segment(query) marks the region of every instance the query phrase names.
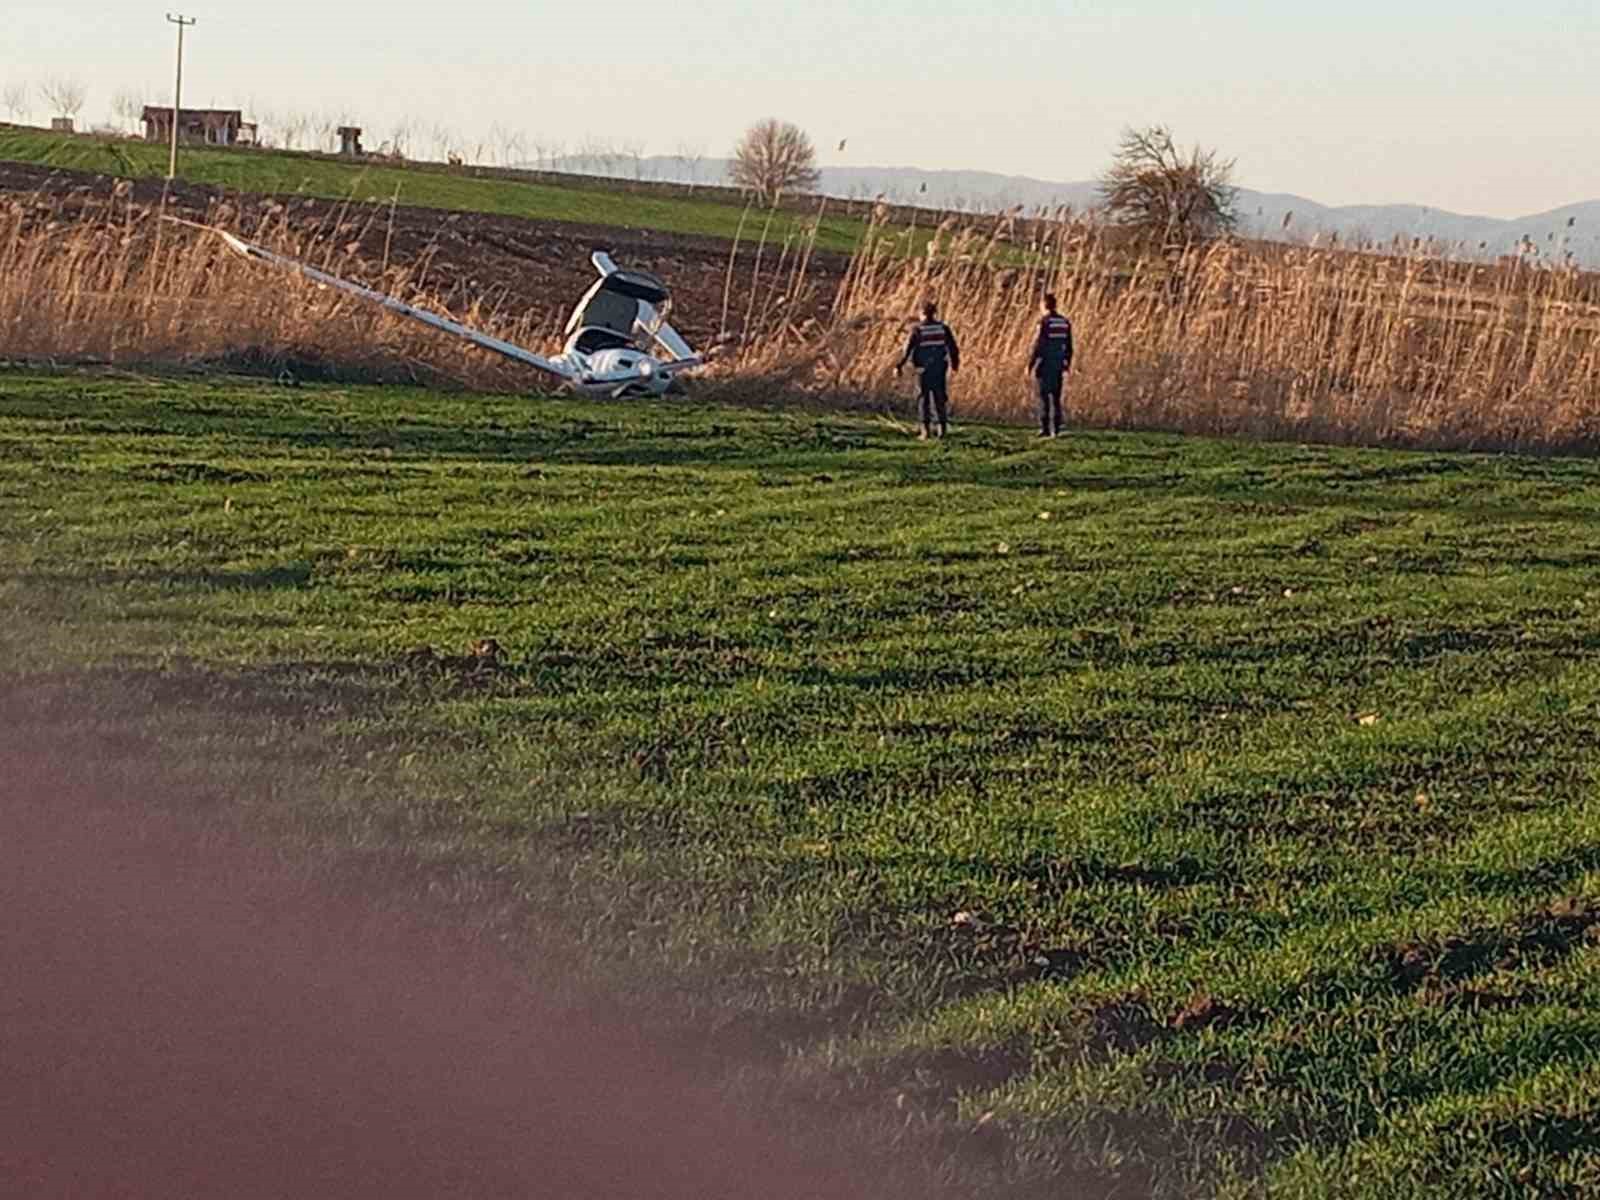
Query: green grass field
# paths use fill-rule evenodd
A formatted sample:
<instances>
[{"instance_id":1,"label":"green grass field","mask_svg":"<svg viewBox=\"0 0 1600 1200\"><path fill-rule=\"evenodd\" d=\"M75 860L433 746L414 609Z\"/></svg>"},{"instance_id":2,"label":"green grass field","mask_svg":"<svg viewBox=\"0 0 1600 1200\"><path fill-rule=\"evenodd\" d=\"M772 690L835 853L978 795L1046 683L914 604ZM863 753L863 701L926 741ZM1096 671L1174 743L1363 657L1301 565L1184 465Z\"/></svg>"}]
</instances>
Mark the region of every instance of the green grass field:
<instances>
[{"instance_id":1,"label":"green grass field","mask_svg":"<svg viewBox=\"0 0 1600 1200\"><path fill-rule=\"evenodd\" d=\"M258 194L295 194L328 199L399 204L445 210L483 213L733 239L738 232L743 209L727 202L635 194L603 186L559 186L392 166L346 163L293 153L197 148L184 148L180 173L184 180ZM132 178L165 178L169 154L163 146L137 141L71 136L12 127L0 129L0 161L12 161ZM853 251L865 231L865 223L851 217L825 217L816 242L820 250ZM778 242L810 218L780 212L774 219L768 237ZM751 213L742 235L753 240L761 235L765 216Z\"/></svg>"},{"instance_id":2,"label":"green grass field","mask_svg":"<svg viewBox=\"0 0 1600 1200\"><path fill-rule=\"evenodd\" d=\"M357 848L393 844L504 880L616 980L677 996L688 1020L788 1037L790 1084L847 1112L876 1114L984 1147L997 1178L1050 1195L1571 1196L1600 1192L1600 466L1589 462L1302 448L1096 433L1040 445L1015 429L964 427L949 444L918 445L889 422L672 403L622 406L359 389L0 373L0 653L19 695L92 688L106 716L79 729L87 749L130 722L220 793L251 791L267 824L327 824ZM14 737L47 729L56 709L40 698L13 720ZM465 653L480 638L497 639L500 657Z\"/></svg>"}]
</instances>

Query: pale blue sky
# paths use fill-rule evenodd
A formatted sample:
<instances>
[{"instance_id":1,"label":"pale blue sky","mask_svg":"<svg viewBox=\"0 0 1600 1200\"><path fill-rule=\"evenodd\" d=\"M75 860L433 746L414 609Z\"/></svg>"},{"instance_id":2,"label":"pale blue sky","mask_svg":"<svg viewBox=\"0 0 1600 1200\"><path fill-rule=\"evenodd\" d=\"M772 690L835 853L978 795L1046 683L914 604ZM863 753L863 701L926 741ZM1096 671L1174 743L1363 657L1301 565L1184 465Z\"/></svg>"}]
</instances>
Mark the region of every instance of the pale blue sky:
<instances>
[{"instance_id":1,"label":"pale blue sky","mask_svg":"<svg viewBox=\"0 0 1600 1200\"><path fill-rule=\"evenodd\" d=\"M182 0L202 23L190 34L186 102L278 110L345 110L381 138L404 115L454 128L468 144L498 121L524 130L531 141L640 140L651 153L672 153L683 140L723 155L747 122L770 114L795 121L813 133L826 162L992 170L1068 181L1096 176L1123 125L1159 122L1238 158L1238 182L1261 190L1296 192L1328 204L1410 202L1487 215L1518 216L1600 196L1600 4L1593 0L1344 0L1307 6L1284 0L1049 0L811 0L807 3L471 0L355 4L338 0ZM124 86L169 99L173 42L164 7L135 0L6 0L0 33L0 84L69 72L91 87L85 115L99 120Z\"/></svg>"}]
</instances>

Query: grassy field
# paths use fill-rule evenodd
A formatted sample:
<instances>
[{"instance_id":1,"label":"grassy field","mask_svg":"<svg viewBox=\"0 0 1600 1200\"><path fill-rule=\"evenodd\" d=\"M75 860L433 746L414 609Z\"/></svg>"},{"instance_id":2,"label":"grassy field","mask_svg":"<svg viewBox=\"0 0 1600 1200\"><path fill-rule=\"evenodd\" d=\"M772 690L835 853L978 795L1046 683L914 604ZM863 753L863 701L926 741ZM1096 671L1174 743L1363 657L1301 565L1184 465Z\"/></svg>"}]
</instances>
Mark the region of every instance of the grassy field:
<instances>
[{"instance_id":1,"label":"grassy field","mask_svg":"<svg viewBox=\"0 0 1600 1200\"><path fill-rule=\"evenodd\" d=\"M792 1087L986 1163L1021 1194L1407 1197L1588 1196L1600 1189L1600 549L1600 467L1590 461L1410 454L1094 433L1042 444L1011 428L966 426L947 444L918 445L890 422L677 404L622 407L427 393L11 372L0 375L0 648L13 696L10 736L44 736L74 690L90 689L104 716L64 731L108 756L134 728L217 794L250 794L265 825L330 828L356 847L392 846L503 882L613 978L654 994L668 985L688 1020L788 1041Z\"/></svg>"},{"instance_id":2,"label":"grassy field","mask_svg":"<svg viewBox=\"0 0 1600 1200\"><path fill-rule=\"evenodd\" d=\"M190 148L183 151L181 174L186 181L261 194L295 194L328 199L388 202L444 210L485 213L731 239L738 235L743 209L725 202L652 196L601 187L567 187L384 165L353 164L282 152ZM137 141L71 136L13 127L0 129L0 159L131 178L165 178L169 154L163 146ZM820 249L849 252L858 244L867 226L859 219L827 216L822 222L816 243ZM769 236L777 242L810 219L782 212L774 217ZM742 233L751 240L760 235L765 215L751 215Z\"/></svg>"}]
</instances>

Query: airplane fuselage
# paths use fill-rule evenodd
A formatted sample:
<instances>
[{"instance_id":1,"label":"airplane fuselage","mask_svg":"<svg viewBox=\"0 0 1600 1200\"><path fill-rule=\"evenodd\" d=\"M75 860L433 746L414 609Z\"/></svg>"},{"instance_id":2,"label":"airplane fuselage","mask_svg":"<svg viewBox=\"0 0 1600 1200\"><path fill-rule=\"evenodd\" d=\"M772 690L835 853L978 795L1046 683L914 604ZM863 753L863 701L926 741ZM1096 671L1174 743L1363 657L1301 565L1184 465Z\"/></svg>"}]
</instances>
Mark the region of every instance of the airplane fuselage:
<instances>
[{"instance_id":1,"label":"airplane fuselage","mask_svg":"<svg viewBox=\"0 0 1600 1200\"><path fill-rule=\"evenodd\" d=\"M592 396L619 398L627 396L659 396L671 389L681 368L671 364L664 364L652 356L631 348L602 349L588 354L570 351L559 357L574 371L570 385L575 391Z\"/></svg>"}]
</instances>

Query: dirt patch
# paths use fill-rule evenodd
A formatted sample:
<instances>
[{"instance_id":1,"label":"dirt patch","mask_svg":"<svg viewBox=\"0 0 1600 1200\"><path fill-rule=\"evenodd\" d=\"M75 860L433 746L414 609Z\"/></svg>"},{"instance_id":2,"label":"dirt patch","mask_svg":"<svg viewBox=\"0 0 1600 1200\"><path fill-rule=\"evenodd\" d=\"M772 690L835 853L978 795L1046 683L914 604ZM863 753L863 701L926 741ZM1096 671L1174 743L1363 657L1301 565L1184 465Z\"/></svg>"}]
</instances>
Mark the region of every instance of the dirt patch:
<instances>
[{"instance_id":1,"label":"dirt patch","mask_svg":"<svg viewBox=\"0 0 1600 1200\"><path fill-rule=\"evenodd\" d=\"M490 690L516 676L518 672L507 659L500 643L495 638L477 638L467 644L464 653L457 655L440 653L430 646L419 646L407 652L394 662L401 674L416 675L443 683L453 691L463 693Z\"/></svg>"},{"instance_id":2,"label":"dirt patch","mask_svg":"<svg viewBox=\"0 0 1600 1200\"><path fill-rule=\"evenodd\" d=\"M297 235L319 235L351 250L349 273L369 282L388 264L412 265L432 256L424 281L459 313L478 300L496 310L530 317L534 326L557 334L573 304L596 277L588 258L595 249L607 249L621 264L652 270L668 282L674 293L673 323L698 350L707 347L718 334L730 244L717 238L403 206L360 204L296 196L275 197L227 191L213 186L153 179L134 180L0 161L0 192L51 198L53 220L99 219L110 205L158 208L192 221L216 221L248 233L269 218L279 218ZM836 253L816 252L808 270L813 286L805 297L795 297L789 319L797 325L826 314L849 260ZM744 247L734 278L735 301L729 312L730 332L741 333L754 246Z\"/></svg>"},{"instance_id":3,"label":"dirt patch","mask_svg":"<svg viewBox=\"0 0 1600 1200\"><path fill-rule=\"evenodd\" d=\"M1222 1058L1212 1058L1197 1062L1181 1062L1163 1058L1150 1064L1144 1071L1144 1077L1153 1088L1176 1082L1186 1087L1237 1089L1246 1077L1245 1069L1232 1061Z\"/></svg>"},{"instance_id":4,"label":"dirt patch","mask_svg":"<svg viewBox=\"0 0 1600 1200\"><path fill-rule=\"evenodd\" d=\"M903 1081L897 1091L900 1104L914 1096L933 1107L953 1106L961 1094L991 1091L1026 1073L1033 1063L1030 1049L1020 1045L1003 1045L984 1049L949 1048L922 1053L900 1061L896 1067L896 1072L905 1071Z\"/></svg>"},{"instance_id":5,"label":"dirt patch","mask_svg":"<svg viewBox=\"0 0 1600 1200\"><path fill-rule=\"evenodd\" d=\"M1086 1047L1095 1057L1106 1057L1114 1053L1129 1054L1155 1042L1167 1032L1164 1025L1153 1017L1145 1000L1138 995L1128 995L1103 1002L1089 1013L1086 1024Z\"/></svg>"},{"instance_id":6,"label":"dirt patch","mask_svg":"<svg viewBox=\"0 0 1600 1200\"><path fill-rule=\"evenodd\" d=\"M1495 991L1470 982L1497 969L1537 968L1552 965L1586 945L1600 944L1600 901L1582 897L1568 897L1521 917L1505 929L1476 931L1437 939L1408 942L1384 948L1379 954L1379 966L1395 991L1418 992L1433 1002L1488 1008L1513 1007L1536 1000L1536 993Z\"/></svg>"},{"instance_id":7,"label":"dirt patch","mask_svg":"<svg viewBox=\"0 0 1600 1200\"><path fill-rule=\"evenodd\" d=\"M1489 1132L1488 1141L1498 1148L1527 1152L1530 1148L1543 1157L1565 1160L1594 1151L1600 1144L1600 1135L1592 1118L1577 1114L1538 1111L1495 1125Z\"/></svg>"},{"instance_id":8,"label":"dirt patch","mask_svg":"<svg viewBox=\"0 0 1600 1200\"><path fill-rule=\"evenodd\" d=\"M1194 1032L1205 1029L1227 1029L1244 1021L1248 1016L1243 1010L1227 1004L1204 992L1199 992L1170 1020L1170 1027L1176 1032Z\"/></svg>"}]
</instances>

